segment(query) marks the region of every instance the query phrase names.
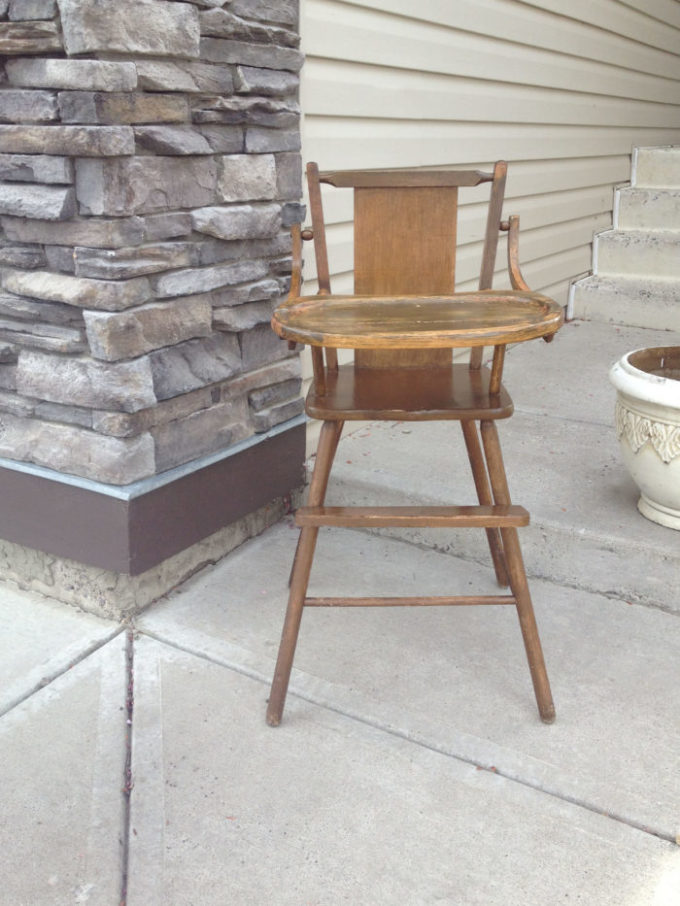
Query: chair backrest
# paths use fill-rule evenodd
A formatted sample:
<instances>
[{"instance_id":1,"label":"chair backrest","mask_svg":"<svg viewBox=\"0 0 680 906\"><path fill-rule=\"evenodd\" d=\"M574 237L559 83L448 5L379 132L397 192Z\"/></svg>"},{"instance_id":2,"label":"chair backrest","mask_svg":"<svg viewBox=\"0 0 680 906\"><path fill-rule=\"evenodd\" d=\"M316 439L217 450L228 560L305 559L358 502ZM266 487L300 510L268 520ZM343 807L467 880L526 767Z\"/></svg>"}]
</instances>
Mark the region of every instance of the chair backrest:
<instances>
[{"instance_id":1,"label":"chair backrest","mask_svg":"<svg viewBox=\"0 0 680 906\"><path fill-rule=\"evenodd\" d=\"M493 172L465 171L384 170L319 172L316 163L307 164L307 177L320 293L330 293L330 277L320 183L354 190L354 291L356 295L423 294L447 294L455 292L458 189L490 182L491 188L479 283L479 289L491 289L499 234L507 166L502 160L495 164ZM450 361L451 350L355 350L356 367L373 367L442 365ZM471 367L479 367L482 353L473 350Z\"/></svg>"}]
</instances>

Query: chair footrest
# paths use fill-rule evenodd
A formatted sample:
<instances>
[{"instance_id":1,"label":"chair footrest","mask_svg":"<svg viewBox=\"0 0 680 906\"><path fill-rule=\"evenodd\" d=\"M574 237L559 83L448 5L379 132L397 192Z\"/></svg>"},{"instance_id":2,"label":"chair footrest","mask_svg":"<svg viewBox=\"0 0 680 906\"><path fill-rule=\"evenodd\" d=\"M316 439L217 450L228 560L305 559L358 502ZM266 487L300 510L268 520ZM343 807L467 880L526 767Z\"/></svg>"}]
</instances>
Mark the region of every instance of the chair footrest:
<instances>
[{"instance_id":1,"label":"chair footrest","mask_svg":"<svg viewBox=\"0 0 680 906\"><path fill-rule=\"evenodd\" d=\"M471 527L494 528L527 526L529 522L529 512L521 506L507 505L485 506L394 507L302 507L297 510L295 521L298 526L379 527Z\"/></svg>"},{"instance_id":2,"label":"chair footrest","mask_svg":"<svg viewBox=\"0 0 680 906\"><path fill-rule=\"evenodd\" d=\"M513 605L517 603L515 597L510 595L493 595L491 596L464 596L394 597L309 597L304 600L304 606L329 607L356 606L381 606L385 607L402 606L438 606L465 605L469 606L484 605Z\"/></svg>"}]
</instances>

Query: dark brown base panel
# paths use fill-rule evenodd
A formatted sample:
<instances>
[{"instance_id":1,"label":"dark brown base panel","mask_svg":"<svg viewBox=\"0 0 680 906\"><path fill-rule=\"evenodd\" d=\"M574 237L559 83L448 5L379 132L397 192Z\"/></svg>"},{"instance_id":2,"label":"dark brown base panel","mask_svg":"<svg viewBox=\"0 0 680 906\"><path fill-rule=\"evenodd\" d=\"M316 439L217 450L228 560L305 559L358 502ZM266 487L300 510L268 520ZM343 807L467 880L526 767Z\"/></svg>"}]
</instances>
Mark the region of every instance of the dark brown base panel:
<instances>
[{"instance_id":1,"label":"dark brown base panel","mask_svg":"<svg viewBox=\"0 0 680 906\"><path fill-rule=\"evenodd\" d=\"M298 424L220 460L139 495L124 499L71 484L7 468L0 468L0 537L17 544L118 573L138 575L272 501L302 486L305 451L305 424Z\"/></svg>"}]
</instances>

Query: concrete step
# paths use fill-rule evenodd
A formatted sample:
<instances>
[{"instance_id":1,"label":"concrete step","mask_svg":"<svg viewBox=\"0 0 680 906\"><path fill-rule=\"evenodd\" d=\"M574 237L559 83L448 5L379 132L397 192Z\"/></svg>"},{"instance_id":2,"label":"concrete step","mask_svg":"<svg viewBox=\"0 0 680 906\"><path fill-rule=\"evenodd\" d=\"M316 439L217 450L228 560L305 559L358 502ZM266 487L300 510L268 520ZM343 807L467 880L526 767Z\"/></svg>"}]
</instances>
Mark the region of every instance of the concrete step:
<instances>
[{"instance_id":1,"label":"concrete step","mask_svg":"<svg viewBox=\"0 0 680 906\"><path fill-rule=\"evenodd\" d=\"M680 187L680 146L668 146L666 147L635 148L633 159L633 185L637 187L646 187L665 186Z\"/></svg>"},{"instance_id":2,"label":"concrete step","mask_svg":"<svg viewBox=\"0 0 680 906\"><path fill-rule=\"evenodd\" d=\"M592 275L573 284L573 316L580 319L659 330L680 331L680 281L637 277L619 277Z\"/></svg>"},{"instance_id":3,"label":"concrete step","mask_svg":"<svg viewBox=\"0 0 680 906\"><path fill-rule=\"evenodd\" d=\"M512 349L508 356L505 382L515 401L515 416L498 424L514 503L527 507L532 518L529 526L519 530L529 573L573 587L607 594L680 612L676 578L680 573L680 535L648 521L636 509L638 493L622 462L613 425L615 393L607 378L609 365L632 349L680 342L678 337L665 331L618 328L610 324L578 322L565 325L551 345L526 343ZM341 441L328 493L327 505L422 505L475 503L475 494L460 432L456 423L377 423L356 430ZM482 531L411 528L378 531L466 559L487 563L489 554Z\"/></svg>"},{"instance_id":4,"label":"concrete step","mask_svg":"<svg viewBox=\"0 0 680 906\"><path fill-rule=\"evenodd\" d=\"M626 187L617 190L617 198L615 227L621 230L680 231L680 189L670 189Z\"/></svg>"},{"instance_id":5,"label":"concrete step","mask_svg":"<svg viewBox=\"0 0 680 906\"><path fill-rule=\"evenodd\" d=\"M647 232L639 230L610 230L599 234L594 238L593 269L597 275L612 275L631 276L680 279L680 233L672 231Z\"/></svg>"}]
</instances>

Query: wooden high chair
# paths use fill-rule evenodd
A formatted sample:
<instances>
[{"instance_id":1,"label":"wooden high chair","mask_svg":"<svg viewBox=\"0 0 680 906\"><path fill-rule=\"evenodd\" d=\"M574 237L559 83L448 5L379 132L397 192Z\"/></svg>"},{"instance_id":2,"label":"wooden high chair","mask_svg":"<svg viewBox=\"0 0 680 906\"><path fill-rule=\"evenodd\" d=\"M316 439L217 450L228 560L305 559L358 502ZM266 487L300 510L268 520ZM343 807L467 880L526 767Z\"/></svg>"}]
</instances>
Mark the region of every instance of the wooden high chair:
<instances>
[{"instance_id":1,"label":"wooden high chair","mask_svg":"<svg viewBox=\"0 0 680 906\"><path fill-rule=\"evenodd\" d=\"M539 337L550 339L562 324L562 310L555 302L530 291L518 270L518 217L501 220L506 171L506 162L497 162L492 173L477 171L346 171L320 173L315 162L307 165L312 231L293 227L293 275L289 299L273 314L272 327L282 338L311 345L314 376L305 406L309 415L323 421L307 506L298 509L295 522L302 528L291 575L289 602L266 716L270 726L280 724L304 606L515 605L518 614L540 716L545 723L554 721L554 708L516 529L529 523L528 511L511 503L495 421L511 416L514 406L501 381L506 344ZM484 528L498 583L512 593L489 596L395 597L381 598L307 597L307 589L318 532L320 527L444 526ZM324 500L330 472L345 420L423 420L444 419L460 421L478 498L478 505L423 507L324 507ZM354 189L354 295L333 296L331 292L320 184ZM455 293L456 226L459 189L490 183L490 194L478 292ZM317 296L301 297L301 240L314 238L319 290ZM512 290L491 291L499 232L508 231L508 264ZM471 347L470 364L452 363L452 348ZM353 364L338 366L337 348L355 349ZM494 346L492 368L482 366L483 346Z\"/></svg>"}]
</instances>

